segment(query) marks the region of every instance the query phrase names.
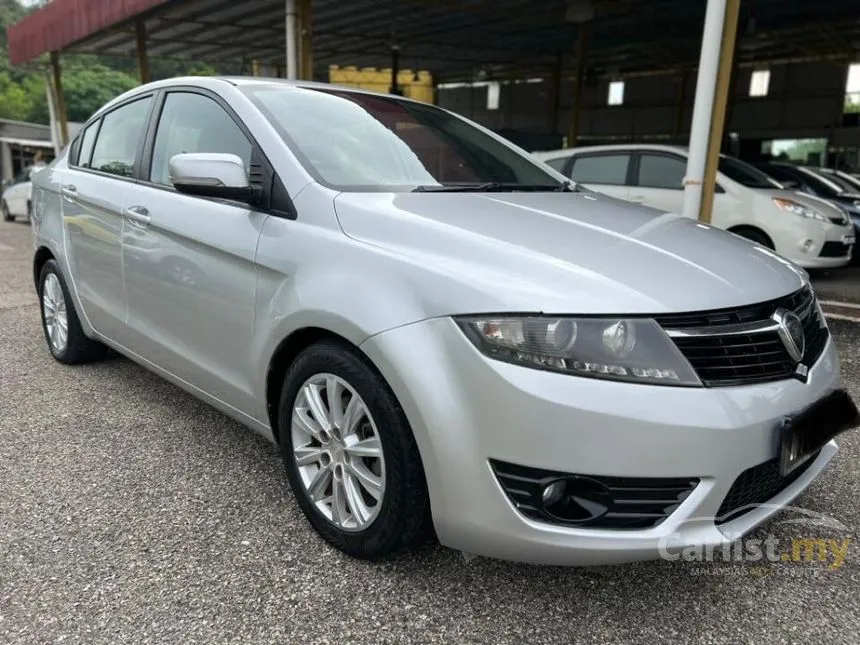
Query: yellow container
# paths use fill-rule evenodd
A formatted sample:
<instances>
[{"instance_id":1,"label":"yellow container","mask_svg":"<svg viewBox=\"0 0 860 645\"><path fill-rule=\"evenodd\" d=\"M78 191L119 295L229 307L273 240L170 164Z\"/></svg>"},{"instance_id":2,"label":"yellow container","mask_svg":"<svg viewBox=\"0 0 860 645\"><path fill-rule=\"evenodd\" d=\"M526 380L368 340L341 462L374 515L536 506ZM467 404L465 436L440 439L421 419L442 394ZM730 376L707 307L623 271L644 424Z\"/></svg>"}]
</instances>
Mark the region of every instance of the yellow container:
<instances>
[{"instance_id":1,"label":"yellow container","mask_svg":"<svg viewBox=\"0 0 860 645\"><path fill-rule=\"evenodd\" d=\"M332 64L329 68L329 82L340 85L359 88L384 93L389 93L391 82L391 69L359 68L352 66L341 67ZM417 72L407 69L403 69L398 72L398 84L405 96L412 99L432 104L434 100L434 91L432 77L429 71L421 70Z\"/></svg>"}]
</instances>

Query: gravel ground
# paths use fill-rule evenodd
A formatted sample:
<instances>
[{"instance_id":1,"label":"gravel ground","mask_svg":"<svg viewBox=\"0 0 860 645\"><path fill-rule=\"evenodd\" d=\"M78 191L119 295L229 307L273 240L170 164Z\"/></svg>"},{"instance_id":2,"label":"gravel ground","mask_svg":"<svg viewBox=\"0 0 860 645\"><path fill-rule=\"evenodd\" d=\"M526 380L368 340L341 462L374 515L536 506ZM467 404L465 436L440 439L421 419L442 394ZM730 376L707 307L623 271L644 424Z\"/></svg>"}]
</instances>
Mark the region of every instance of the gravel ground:
<instances>
[{"instance_id":1,"label":"gravel ground","mask_svg":"<svg viewBox=\"0 0 860 645\"><path fill-rule=\"evenodd\" d=\"M30 269L29 231L26 223L0 225L0 643L494 643L813 643L858 642L860 628L860 545L852 543L845 565L833 572L817 564L766 565L719 576L701 565L662 562L580 569L542 568L476 558L467 562L460 554L434 545L379 565L350 560L327 547L309 528L289 495L276 449L220 414L125 359L115 358L96 365L68 369L51 360L41 333ZM860 525L860 432L844 436L839 456L797 504L838 518L855 543ZM847 385L860 400L860 327L838 322L831 326L842 351ZM815 530L776 521L758 531L786 538Z\"/></svg>"},{"instance_id":2,"label":"gravel ground","mask_svg":"<svg viewBox=\"0 0 860 645\"><path fill-rule=\"evenodd\" d=\"M860 266L850 266L830 271L812 271L811 276L815 288L821 299L856 303L860 303Z\"/></svg>"}]
</instances>

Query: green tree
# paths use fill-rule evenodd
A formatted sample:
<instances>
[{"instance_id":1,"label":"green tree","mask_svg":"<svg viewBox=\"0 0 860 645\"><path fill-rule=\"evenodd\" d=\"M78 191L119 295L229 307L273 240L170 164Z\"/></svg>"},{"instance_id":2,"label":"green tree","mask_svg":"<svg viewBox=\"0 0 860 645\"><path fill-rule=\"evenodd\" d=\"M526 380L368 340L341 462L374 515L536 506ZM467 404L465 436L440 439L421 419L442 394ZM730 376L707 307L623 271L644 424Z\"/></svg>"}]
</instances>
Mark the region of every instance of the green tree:
<instances>
[{"instance_id":1,"label":"green tree","mask_svg":"<svg viewBox=\"0 0 860 645\"><path fill-rule=\"evenodd\" d=\"M123 72L112 70L101 64L96 64L83 69L75 69L64 73L62 79L63 88L69 121L84 121L94 112L108 101L139 84L137 79Z\"/></svg>"}]
</instances>

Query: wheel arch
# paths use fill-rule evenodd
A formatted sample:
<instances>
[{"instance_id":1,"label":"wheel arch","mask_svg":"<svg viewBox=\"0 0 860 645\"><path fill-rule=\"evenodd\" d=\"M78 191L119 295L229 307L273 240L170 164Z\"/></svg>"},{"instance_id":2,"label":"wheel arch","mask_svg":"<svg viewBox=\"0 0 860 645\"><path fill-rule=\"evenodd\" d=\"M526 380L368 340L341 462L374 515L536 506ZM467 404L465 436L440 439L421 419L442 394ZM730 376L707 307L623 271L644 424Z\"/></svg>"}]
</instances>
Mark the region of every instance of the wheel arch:
<instances>
[{"instance_id":1,"label":"wheel arch","mask_svg":"<svg viewBox=\"0 0 860 645\"><path fill-rule=\"evenodd\" d=\"M38 293L39 285L39 281L42 269L47 262L52 259L56 259L52 251L48 247L43 245L38 248L34 256L33 268L34 285Z\"/></svg>"},{"instance_id":2,"label":"wheel arch","mask_svg":"<svg viewBox=\"0 0 860 645\"><path fill-rule=\"evenodd\" d=\"M742 236L744 232L750 232L761 236L768 244L769 248L775 249L775 245L772 237L765 231L761 228L757 226L746 224L740 224L727 229L730 232Z\"/></svg>"},{"instance_id":3,"label":"wheel arch","mask_svg":"<svg viewBox=\"0 0 860 645\"><path fill-rule=\"evenodd\" d=\"M366 355L362 352L358 346L342 335L323 327L317 326L306 326L293 331L279 342L268 363L265 384L265 394L266 410L273 438L276 442L280 443L278 423L278 407L280 394L284 378L290 366L304 349L316 343L327 340L343 344L353 350L379 372Z\"/></svg>"}]
</instances>

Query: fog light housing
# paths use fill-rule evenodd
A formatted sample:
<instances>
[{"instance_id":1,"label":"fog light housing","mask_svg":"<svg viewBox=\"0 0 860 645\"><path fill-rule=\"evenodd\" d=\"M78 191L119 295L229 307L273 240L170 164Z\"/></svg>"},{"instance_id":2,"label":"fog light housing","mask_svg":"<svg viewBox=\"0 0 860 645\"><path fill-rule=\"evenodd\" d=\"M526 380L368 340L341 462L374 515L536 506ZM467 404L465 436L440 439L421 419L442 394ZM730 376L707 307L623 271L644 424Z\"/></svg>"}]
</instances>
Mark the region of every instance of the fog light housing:
<instances>
[{"instance_id":1,"label":"fog light housing","mask_svg":"<svg viewBox=\"0 0 860 645\"><path fill-rule=\"evenodd\" d=\"M542 492L542 500L544 507L551 507L559 501L563 495L565 490L565 480L557 480L545 486Z\"/></svg>"},{"instance_id":2,"label":"fog light housing","mask_svg":"<svg viewBox=\"0 0 860 645\"><path fill-rule=\"evenodd\" d=\"M806 239L801 242L800 246L800 250L804 253L810 253L813 249L815 242L811 239Z\"/></svg>"}]
</instances>

